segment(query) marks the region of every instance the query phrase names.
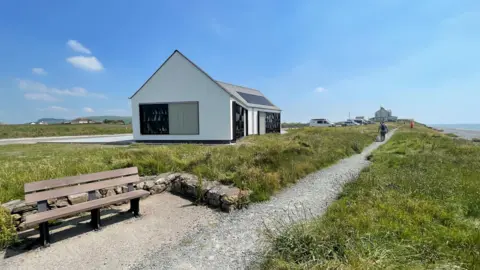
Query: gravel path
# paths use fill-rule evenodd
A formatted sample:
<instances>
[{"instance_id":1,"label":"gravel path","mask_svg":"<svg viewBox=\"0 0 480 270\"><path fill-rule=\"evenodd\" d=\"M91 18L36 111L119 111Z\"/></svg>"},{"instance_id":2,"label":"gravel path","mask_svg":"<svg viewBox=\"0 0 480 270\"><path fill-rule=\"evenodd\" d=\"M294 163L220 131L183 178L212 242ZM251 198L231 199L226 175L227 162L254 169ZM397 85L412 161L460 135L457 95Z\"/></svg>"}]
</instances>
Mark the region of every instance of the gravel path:
<instances>
[{"instance_id":1,"label":"gravel path","mask_svg":"<svg viewBox=\"0 0 480 270\"><path fill-rule=\"evenodd\" d=\"M52 230L52 238L53 242L49 248L38 248L24 253L18 254L9 250L0 253L0 269L4 270L11 269L105 269L127 269L133 266L147 254L157 250L180 244L185 234L196 231L201 227L217 222L218 214L206 207L192 206L190 201L168 193L162 193L148 198L140 202L141 218L136 219L130 214L121 215L115 214L104 215L107 211L102 211L102 222L105 226L99 232L92 231L88 225L89 217L89 212L83 220L73 219ZM127 210L129 204L114 208L118 210Z\"/></svg>"},{"instance_id":2,"label":"gravel path","mask_svg":"<svg viewBox=\"0 0 480 270\"><path fill-rule=\"evenodd\" d=\"M316 216L323 214L327 207L341 191L343 184L356 179L361 170L370 163L365 159L370 153L385 142L376 142L369 146L361 153L342 160L332 166L307 176L296 184L264 203L255 204L246 209L229 215L225 214L215 226L205 227L199 231L186 236L187 240L180 244L171 246L167 249L161 247L147 256L133 269L237 269L254 268L253 263L258 262L264 245L261 230L265 225L273 221L283 220L288 223L304 218L304 215L292 215L291 213L299 213L295 209L307 210L311 215ZM387 141L394 134L395 130L387 134Z\"/></svg>"}]
</instances>

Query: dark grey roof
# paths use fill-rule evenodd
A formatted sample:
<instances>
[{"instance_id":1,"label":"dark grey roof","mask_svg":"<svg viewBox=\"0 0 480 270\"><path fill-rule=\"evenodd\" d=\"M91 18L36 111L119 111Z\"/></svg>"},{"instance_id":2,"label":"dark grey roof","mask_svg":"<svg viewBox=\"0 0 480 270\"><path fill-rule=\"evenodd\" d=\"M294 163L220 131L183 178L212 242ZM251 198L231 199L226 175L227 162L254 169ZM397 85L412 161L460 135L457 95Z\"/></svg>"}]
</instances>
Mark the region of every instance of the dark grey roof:
<instances>
[{"instance_id":1,"label":"dark grey roof","mask_svg":"<svg viewBox=\"0 0 480 270\"><path fill-rule=\"evenodd\" d=\"M250 107L269 109L276 110L281 110L277 107L267 98L258 90L241 86L235 85L228 83L216 81L218 84L233 96Z\"/></svg>"}]
</instances>

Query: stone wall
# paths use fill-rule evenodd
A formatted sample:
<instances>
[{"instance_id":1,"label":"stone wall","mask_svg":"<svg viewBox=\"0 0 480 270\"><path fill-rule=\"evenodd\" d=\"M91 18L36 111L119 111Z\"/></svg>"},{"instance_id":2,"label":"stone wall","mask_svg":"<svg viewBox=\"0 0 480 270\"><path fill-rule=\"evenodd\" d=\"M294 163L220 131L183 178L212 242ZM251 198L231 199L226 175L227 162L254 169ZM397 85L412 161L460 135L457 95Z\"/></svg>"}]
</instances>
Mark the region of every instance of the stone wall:
<instances>
[{"instance_id":1,"label":"stone wall","mask_svg":"<svg viewBox=\"0 0 480 270\"><path fill-rule=\"evenodd\" d=\"M186 197L200 204L204 204L221 209L226 212L241 208L248 205L250 192L247 190L242 190L236 187L223 185L216 181L201 180L194 175L186 173L166 173L156 176L148 176L140 177L140 182L133 185L136 190L141 189L149 191L150 195L157 194L167 191L179 195ZM25 222L26 215L37 213L37 204L27 204L22 200L14 200L1 205L11 214L18 232L26 229ZM48 200L48 205L49 209L53 209L65 207L76 204L88 201L88 193L81 193L65 197ZM95 191L97 199L127 192L128 190L127 186L118 186L114 187ZM129 203L129 200L115 204L118 205Z\"/></svg>"}]
</instances>

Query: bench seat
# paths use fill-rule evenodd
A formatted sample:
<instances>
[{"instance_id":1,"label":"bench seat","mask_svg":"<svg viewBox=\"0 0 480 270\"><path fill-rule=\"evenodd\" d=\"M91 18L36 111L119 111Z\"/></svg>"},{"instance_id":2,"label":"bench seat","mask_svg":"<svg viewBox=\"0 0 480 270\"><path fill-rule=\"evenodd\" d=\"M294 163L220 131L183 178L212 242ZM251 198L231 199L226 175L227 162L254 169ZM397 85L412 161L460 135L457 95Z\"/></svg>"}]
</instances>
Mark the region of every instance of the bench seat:
<instances>
[{"instance_id":1,"label":"bench seat","mask_svg":"<svg viewBox=\"0 0 480 270\"><path fill-rule=\"evenodd\" d=\"M149 192L144 190L136 190L134 191L125 193L94 200L62 208L59 208L30 215L26 216L26 225L30 227L31 226L35 225L52 220L88 211L117 203L123 201L139 198L149 194Z\"/></svg>"},{"instance_id":2,"label":"bench seat","mask_svg":"<svg viewBox=\"0 0 480 270\"><path fill-rule=\"evenodd\" d=\"M29 227L39 224L40 237L40 241L43 246L48 246L50 242L49 226L48 221L70 216L83 212L90 211L91 215L90 225L95 231L101 228L101 220L100 209L103 207L125 201L130 201L130 210L135 217L139 217L139 206L140 198L150 193L144 190L135 190L134 185L140 181L137 167L130 167L121 169L81 175L60 178L27 183L24 186L25 198L25 203L37 203L37 207L38 213L26 216L25 226ZM61 208L49 209L48 204L48 200L57 198L64 198L68 195L87 193L88 197L88 201ZM99 198L95 195L101 190L112 189L116 187L122 187L122 194Z\"/></svg>"}]
</instances>

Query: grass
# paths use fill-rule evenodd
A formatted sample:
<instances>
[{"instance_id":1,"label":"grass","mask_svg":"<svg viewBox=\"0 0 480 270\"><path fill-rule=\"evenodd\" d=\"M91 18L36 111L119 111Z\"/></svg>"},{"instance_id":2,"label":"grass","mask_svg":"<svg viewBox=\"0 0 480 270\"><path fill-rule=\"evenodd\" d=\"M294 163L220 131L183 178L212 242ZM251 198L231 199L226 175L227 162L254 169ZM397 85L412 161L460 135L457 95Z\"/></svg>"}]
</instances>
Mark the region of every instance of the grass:
<instances>
[{"instance_id":1,"label":"grass","mask_svg":"<svg viewBox=\"0 0 480 270\"><path fill-rule=\"evenodd\" d=\"M0 202L6 201L23 197L23 185L28 182L134 166L138 167L141 175L152 175L170 171L183 171L193 173L203 178L219 180L225 183L232 183L239 187L253 190L252 201L260 201L268 199L270 195L300 178L318 169L329 165L342 158L359 152L374 140L376 133L376 127L360 127L358 128L309 128L294 130L283 135L275 134L247 137L235 146L226 146L178 145L162 146L138 145L123 147L88 145L55 144L13 145L0 146Z\"/></svg>"},{"instance_id":2,"label":"grass","mask_svg":"<svg viewBox=\"0 0 480 270\"><path fill-rule=\"evenodd\" d=\"M90 135L100 135L115 134L132 133L131 125L119 125L97 124L80 124L76 125L64 124L58 124L56 125L0 125L0 139L15 138L40 137L61 136Z\"/></svg>"},{"instance_id":3,"label":"grass","mask_svg":"<svg viewBox=\"0 0 480 270\"><path fill-rule=\"evenodd\" d=\"M233 184L241 188L247 188L252 191L251 202L266 200L277 191L295 182L300 178L310 173L335 162L340 159L359 152L366 146L372 143L376 135L376 126L328 128L308 128L292 130L286 134L271 134L259 136L250 136L233 146L172 145L166 146L137 145L125 147L86 145L56 144L10 145L0 146L0 203L14 199L23 198L23 185L29 182L134 166L138 167L141 175L152 175L170 171L194 173L203 179L219 180L224 183Z\"/></svg>"},{"instance_id":4,"label":"grass","mask_svg":"<svg viewBox=\"0 0 480 270\"><path fill-rule=\"evenodd\" d=\"M375 152L372 157L373 164L362 172L357 181L347 184L337 201L330 206L324 216L286 228L280 233L271 237L271 249L264 263L266 269L440 269L480 269L480 147L466 140L458 140L418 126L412 130L403 127L390 141Z\"/></svg>"}]
</instances>

